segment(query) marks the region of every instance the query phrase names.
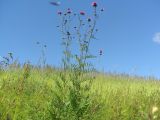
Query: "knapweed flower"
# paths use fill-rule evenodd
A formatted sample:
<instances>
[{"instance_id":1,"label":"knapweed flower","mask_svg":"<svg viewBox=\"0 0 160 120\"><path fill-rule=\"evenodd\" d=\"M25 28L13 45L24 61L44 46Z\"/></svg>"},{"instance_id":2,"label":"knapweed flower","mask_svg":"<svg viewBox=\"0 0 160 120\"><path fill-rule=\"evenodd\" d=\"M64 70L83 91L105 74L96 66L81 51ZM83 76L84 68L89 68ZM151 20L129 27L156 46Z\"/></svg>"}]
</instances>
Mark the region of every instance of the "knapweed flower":
<instances>
[{"instance_id":1,"label":"knapweed flower","mask_svg":"<svg viewBox=\"0 0 160 120\"><path fill-rule=\"evenodd\" d=\"M70 36L70 32L68 31L67 30L67 35Z\"/></svg>"},{"instance_id":2,"label":"knapweed flower","mask_svg":"<svg viewBox=\"0 0 160 120\"><path fill-rule=\"evenodd\" d=\"M57 14L60 15L63 13L60 11L58 11Z\"/></svg>"},{"instance_id":3,"label":"knapweed flower","mask_svg":"<svg viewBox=\"0 0 160 120\"><path fill-rule=\"evenodd\" d=\"M96 2L93 2L92 5L93 7L97 7L98 6Z\"/></svg>"},{"instance_id":4,"label":"knapweed flower","mask_svg":"<svg viewBox=\"0 0 160 120\"><path fill-rule=\"evenodd\" d=\"M68 8L67 11L68 14L71 14L72 12L70 8Z\"/></svg>"},{"instance_id":5,"label":"knapweed flower","mask_svg":"<svg viewBox=\"0 0 160 120\"><path fill-rule=\"evenodd\" d=\"M99 55L102 55L102 50L100 48Z\"/></svg>"},{"instance_id":6,"label":"knapweed flower","mask_svg":"<svg viewBox=\"0 0 160 120\"><path fill-rule=\"evenodd\" d=\"M88 18L87 21L90 22L91 22L91 18Z\"/></svg>"},{"instance_id":7,"label":"knapweed flower","mask_svg":"<svg viewBox=\"0 0 160 120\"><path fill-rule=\"evenodd\" d=\"M104 10L104 8L101 8L101 12L105 11Z\"/></svg>"},{"instance_id":8,"label":"knapweed flower","mask_svg":"<svg viewBox=\"0 0 160 120\"><path fill-rule=\"evenodd\" d=\"M80 11L80 15L85 15L85 12L84 11Z\"/></svg>"}]
</instances>

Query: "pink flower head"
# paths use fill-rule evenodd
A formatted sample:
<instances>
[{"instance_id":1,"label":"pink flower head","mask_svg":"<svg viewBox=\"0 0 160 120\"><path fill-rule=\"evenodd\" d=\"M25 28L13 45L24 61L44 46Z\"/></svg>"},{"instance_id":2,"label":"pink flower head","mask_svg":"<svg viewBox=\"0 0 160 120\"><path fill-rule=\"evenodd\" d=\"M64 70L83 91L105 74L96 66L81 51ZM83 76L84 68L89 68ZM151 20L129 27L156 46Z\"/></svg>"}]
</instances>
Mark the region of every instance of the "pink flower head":
<instances>
[{"instance_id":1,"label":"pink flower head","mask_svg":"<svg viewBox=\"0 0 160 120\"><path fill-rule=\"evenodd\" d=\"M68 8L67 11L68 14L71 14L72 12L70 8Z\"/></svg>"},{"instance_id":2,"label":"pink flower head","mask_svg":"<svg viewBox=\"0 0 160 120\"><path fill-rule=\"evenodd\" d=\"M84 11L80 11L81 16L82 15L85 15L85 12Z\"/></svg>"},{"instance_id":3,"label":"pink flower head","mask_svg":"<svg viewBox=\"0 0 160 120\"><path fill-rule=\"evenodd\" d=\"M97 7L98 6L96 2L93 2L92 5L93 7Z\"/></svg>"},{"instance_id":4,"label":"pink flower head","mask_svg":"<svg viewBox=\"0 0 160 120\"><path fill-rule=\"evenodd\" d=\"M57 14L60 15L63 13L60 11L58 11Z\"/></svg>"}]
</instances>

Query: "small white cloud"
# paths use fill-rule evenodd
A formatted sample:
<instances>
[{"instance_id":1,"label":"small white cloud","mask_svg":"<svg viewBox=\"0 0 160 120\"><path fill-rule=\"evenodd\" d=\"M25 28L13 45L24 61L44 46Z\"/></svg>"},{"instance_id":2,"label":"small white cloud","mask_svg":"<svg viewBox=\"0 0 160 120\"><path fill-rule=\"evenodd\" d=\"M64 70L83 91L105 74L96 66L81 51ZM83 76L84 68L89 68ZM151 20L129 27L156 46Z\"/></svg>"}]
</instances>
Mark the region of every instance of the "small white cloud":
<instances>
[{"instance_id":1,"label":"small white cloud","mask_svg":"<svg viewBox=\"0 0 160 120\"><path fill-rule=\"evenodd\" d=\"M153 38L153 41L159 44L160 44L160 32L156 33L155 34Z\"/></svg>"}]
</instances>

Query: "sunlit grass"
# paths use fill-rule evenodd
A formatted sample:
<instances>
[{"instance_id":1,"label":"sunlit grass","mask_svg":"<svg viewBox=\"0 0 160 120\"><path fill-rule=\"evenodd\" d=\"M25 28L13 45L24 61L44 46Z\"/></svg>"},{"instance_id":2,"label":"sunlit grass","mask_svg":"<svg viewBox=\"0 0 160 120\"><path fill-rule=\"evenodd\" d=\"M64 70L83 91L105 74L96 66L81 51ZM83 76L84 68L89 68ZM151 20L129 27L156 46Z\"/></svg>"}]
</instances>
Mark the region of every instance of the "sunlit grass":
<instances>
[{"instance_id":1,"label":"sunlit grass","mask_svg":"<svg viewBox=\"0 0 160 120\"><path fill-rule=\"evenodd\" d=\"M160 104L160 81L152 79L147 79L135 77L130 77L122 75L108 75L98 74L93 82L92 88L90 92L94 94L93 98L104 104L103 105L102 110L97 113L97 120L144 120L155 119L160 120L160 110L159 112ZM0 76L0 119L3 120L7 119L14 120L42 120L50 120L51 118L49 111L50 103L52 99L53 95L53 90L55 90L54 83L58 76L58 70L46 69L43 70L32 68L29 76L27 79L23 79L24 70L22 69L13 70L9 70L5 72L1 71Z\"/></svg>"}]
</instances>

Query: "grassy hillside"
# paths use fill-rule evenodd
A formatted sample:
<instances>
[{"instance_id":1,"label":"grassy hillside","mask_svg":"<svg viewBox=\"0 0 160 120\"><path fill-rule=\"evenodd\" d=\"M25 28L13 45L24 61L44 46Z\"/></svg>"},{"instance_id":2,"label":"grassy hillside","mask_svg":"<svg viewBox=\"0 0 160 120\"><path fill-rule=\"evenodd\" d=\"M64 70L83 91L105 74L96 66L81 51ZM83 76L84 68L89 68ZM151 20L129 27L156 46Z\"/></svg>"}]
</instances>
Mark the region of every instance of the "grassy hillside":
<instances>
[{"instance_id":1,"label":"grassy hillside","mask_svg":"<svg viewBox=\"0 0 160 120\"><path fill-rule=\"evenodd\" d=\"M93 119L98 120L154 120L152 119L159 120L160 118L160 82L156 80L139 78L137 77L130 77L123 75L106 75L98 74L93 81L92 88L89 92L92 96L93 102L98 101L102 105L93 107L90 113L90 117L98 107L102 108L95 114ZM50 110L52 101L54 98L54 92L57 88L55 86L55 82L59 77L59 71L49 68L43 69L31 68L28 72L26 68L22 68L10 69L6 71L0 71L0 120L52 120L53 118ZM66 113L66 118L60 118L63 120L72 120L72 113ZM66 96L68 91L66 89Z\"/></svg>"}]
</instances>

